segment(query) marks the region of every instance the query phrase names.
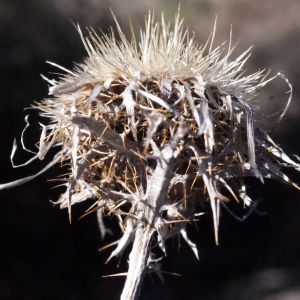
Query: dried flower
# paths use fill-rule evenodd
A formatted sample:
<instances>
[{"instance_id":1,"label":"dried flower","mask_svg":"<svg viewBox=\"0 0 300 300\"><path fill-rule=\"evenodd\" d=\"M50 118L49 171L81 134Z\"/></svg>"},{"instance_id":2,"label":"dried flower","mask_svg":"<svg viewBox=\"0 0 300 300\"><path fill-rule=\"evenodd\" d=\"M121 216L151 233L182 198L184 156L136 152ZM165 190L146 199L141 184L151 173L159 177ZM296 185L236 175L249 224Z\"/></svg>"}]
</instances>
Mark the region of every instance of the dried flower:
<instances>
[{"instance_id":1,"label":"dried flower","mask_svg":"<svg viewBox=\"0 0 300 300\"><path fill-rule=\"evenodd\" d=\"M145 272L159 271L158 262L150 252L150 248L157 244L166 255L165 240L180 233L198 258L197 247L189 239L186 232L186 224L199 216L194 206L201 201L209 200L212 208L215 241L218 245L218 232L220 212L220 204L230 200L221 193L226 188L236 201L242 200L250 210L256 207L248 196L242 177L254 176L260 179L273 178L299 188L279 170L281 166L291 166L299 170L299 165L290 159L255 122L257 108L251 101L266 83L273 78L266 80L262 71L244 77L241 69L249 56L250 48L233 61L228 60L233 50L230 44L226 53L222 56L222 47L212 49L213 39L200 47L183 27L183 22L177 14L172 30L162 16L161 23L154 23L154 14L148 13L145 31L141 31L141 40L138 44L133 33L131 41L127 40L117 22L118 40L113 31L108 35L99 36L91 29L88 39L84 37L78 25L78 30L88 54L87 58L72 71L51 63L65 72L58 81L45 78L51 85L48 93L54 97L42 101L35 106L50 120L48 125L42 125L39 151L28 163L36 158L43 159L52 146L61 146L50 164L37 174L14 182L0 185L0 189L16 186L34 178L58 162L69 167L69 176L61 179L67 188L56 203L62 208L67 208L71 219L71 205L87 200L92 200L93 204L89 212L97 211L102 238L107 231L102 218L106 215L115 215L123 232L121 239L116 242L117 246L108 259L121 255L126 247L133 242L126 282L121 299L137 299ZM291 93L287 105L278 120L277 124L285 114L291 99ZM278 74L285 80L291 86L283 74ZM16 149L14 144L12 158Z\"/></svg>"}]
</instances>

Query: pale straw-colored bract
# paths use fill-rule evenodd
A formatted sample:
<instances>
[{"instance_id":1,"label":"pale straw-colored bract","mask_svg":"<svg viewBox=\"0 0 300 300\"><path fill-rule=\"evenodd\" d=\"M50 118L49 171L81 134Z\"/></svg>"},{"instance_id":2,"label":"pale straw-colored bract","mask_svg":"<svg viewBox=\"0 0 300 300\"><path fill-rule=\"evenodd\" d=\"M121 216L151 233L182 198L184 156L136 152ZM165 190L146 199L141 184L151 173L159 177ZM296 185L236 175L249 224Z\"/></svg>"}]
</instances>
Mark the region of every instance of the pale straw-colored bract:
<instances>
[{"instance_id":1,"label":"pale straw-colored bract","mask_svg":"<svg viewBox=\"0 0 300 300\"><path fill-rule=\"evenodd\" d=\"M187 237L186 223L194 221L200 216L198 203L209 200L211 204L216 241L218 245L218 232L220 213L220 204L229 201L229 194L233 201L243 201L247 210L255 210L255 206L247 193L242 177L255 176L260 179L273 178L297 187L280 170L282 166L291 166L299 170L299 165L290 159L255 122L255 114L258 108L251 101L269 80L265 80L262 71L245 77L242 68L249 55L249 49L234 60L230 60L233 48L231 44L213 49L213 34L205 46L199 46L183 26L183 22L177 14L173 28L162 17L161 22L154 23L154 14L149 13L139 44L133 33L130 41L126 38L117 22L118 38L112 29L109 35L98 36L92 29L86 39L78 25L77 28L88 54L83 63L77 64L72 71L51 63L65 72L57 81L44 77L51 85L48 93L53 97L44 100L36 106L51 120L43 129L40 139L39 151L33 158L43 159L50 148L59 145L60 149L50 164L37 174L11 183L1 185L1 189L18 185L32 179L57 162L69 167L69 174L59 178L67 188L57 202L62 208L68 208L71 217L71 205L87 200L93 203L89 212L97 211L102 238L107 232L103 219L104 215L115 215L124 235L115 243L116 247L109 257L120 256L128 245L133 241L133 246L129 261L129 269L122 299L136 299L145 272L159 271L158 264L150 250L156 244L166 255L165 240L175 235L181 234L198 258L197 246ZM280 115L277 124L285 114L291 99L291 90L287 106ZM282 73L275 76L281 76L292 87Z\"/></svg>"}]
</instances>

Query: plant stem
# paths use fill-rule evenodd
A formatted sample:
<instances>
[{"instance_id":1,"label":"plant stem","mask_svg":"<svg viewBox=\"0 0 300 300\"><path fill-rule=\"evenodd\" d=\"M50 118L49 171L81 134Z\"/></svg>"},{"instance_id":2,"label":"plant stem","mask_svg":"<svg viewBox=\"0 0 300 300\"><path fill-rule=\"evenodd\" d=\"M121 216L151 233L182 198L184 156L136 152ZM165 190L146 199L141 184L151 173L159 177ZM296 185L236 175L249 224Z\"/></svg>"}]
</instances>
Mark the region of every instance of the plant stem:
<instances>
[{"instance_id":1,"label":"plant stem","mask_svg":"<svg viewBox=\"0 0 300 300\"><path fill-rule=\"evenodd\" d=\"M127 278L124 287L121 297L121 300L133 300L138 299L143 280L145 276L147 267L147 263L150 251L151 237L153 231L148 224L145 228L141 227L136 230L135 234L135 238L132 250L129 257L129 266Z\"/></svg>"},{"instance_id":2,"label":"plant stem","mask_svg":"<svg viewBox=\"0 0 300 300\"><path fill-rule=\"evenodd\" d=\"M157 219L160 215L162 205L166 203L168 190L174 165L174 161L173 156L174 152L174 148L167 146L161 153L161 159L158 160L157 165L151 177L148 178L147 187L145 198L137 203L136 210L137 215L140 216L140 223L138 223L136 231L132 250L129 257L129 267L126 280L121 297L121 300L134 300L138 299L143 280L147 270L147 263L149 258L150 252L152 235L155 231L156 222Z\"/></svg>"}]
</instances>

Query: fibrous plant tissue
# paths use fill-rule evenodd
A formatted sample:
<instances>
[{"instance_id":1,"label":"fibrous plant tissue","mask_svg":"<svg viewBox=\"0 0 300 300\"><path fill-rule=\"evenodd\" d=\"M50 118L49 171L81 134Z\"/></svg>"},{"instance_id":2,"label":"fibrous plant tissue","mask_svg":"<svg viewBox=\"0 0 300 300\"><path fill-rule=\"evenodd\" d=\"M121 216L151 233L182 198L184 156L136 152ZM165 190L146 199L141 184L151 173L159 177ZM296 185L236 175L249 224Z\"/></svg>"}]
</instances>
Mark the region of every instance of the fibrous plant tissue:
<instances>
[{"instance_id":1,"label":"fibrous plant tissue","mask_svg":"<svg viewBox=\"0 0 300 300\"><path fill-rule=\"evenodd\" d=\"M221 204L225 205L230 200L243 203L248 212L255 210L255 204L248 195L243 177L254 176L263 182L266 177L300 188L281 172L282 167L293 167L299 171L299 164L289 158L283 151L257 123L259 108L253 101L263 86L278 76L287 82L290 92L286 107L279 114L274 126L278 124L286 112L291 100L292 87L287 78L280 73L267 80L263 70L245 77L243 67L250 54L250 49L231 61L232 54L231 37L225 50L225 44L213 49L214 31L206 45L198 45L183 25L178 12L173 27L165 22L163 15L160 22L155 22L153 13L148 14L138 43L132 29L132 38L128 40L116 20L117 38L112 28L109 34L98 35L90 28L88 38L84 36L79 26L77 28L88 55L82 63L76 64L73 70L51 63L63 72L56 80L43 77L50 85L49 97L33 106L49 119L48 125L41 124L42 132L39 141L39 150L27 164L36 159L42 160L51 148L59 149L51 162L36 174L16 181L0 185L0 189L10 188L27 182L57 163L64 166L64 176L57 177L65 187L65 191L55 203L68 210L70 221L72 205L84 201L91 201L91 208L87 213L96 212L102 237L107 233L105 216L115 216L124 235L114 243L115 247L108 259L121 255L127 247L132 247L129 257L129 265L126 280L121 299L137 299L144 276L149 272L160 272L159 258L154 254L158 248L161 256L166 255L165 241L171 237L180 235L187 243L198 258L197 246L188 238L186 224L198 220L201 214L199 203L210 202L216 244L219 244L218 233ZM16 150L16 141L14 143L11 160ZM24 149L28 151L23 142L23 130L21 141ZM29 127L27 116L25 120Z\"/></svg>"}]
</instances>

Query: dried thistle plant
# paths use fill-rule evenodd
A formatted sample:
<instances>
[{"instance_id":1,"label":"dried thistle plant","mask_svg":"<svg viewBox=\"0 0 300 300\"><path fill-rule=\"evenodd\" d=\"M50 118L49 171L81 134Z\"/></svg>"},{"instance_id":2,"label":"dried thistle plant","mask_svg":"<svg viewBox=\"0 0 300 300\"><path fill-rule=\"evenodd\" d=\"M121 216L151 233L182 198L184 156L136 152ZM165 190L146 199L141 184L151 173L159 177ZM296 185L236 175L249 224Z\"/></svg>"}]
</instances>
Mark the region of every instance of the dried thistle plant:
<instances>
[{"instance_id":1,"label":"dried thistle plant","mask_svg":"<svg viewBox=\"0 0 300 300\"><path fill-rule=\"evenodd\" d=\"M35 106L50 122L42 127L38 153L26 164L37 158L42 160L50 148L58 145L60 149L49 164L36 175L5 184L0 185L0 190L28 182L58 162L69 167L69 174L59 178L67 188L56 203L62 208L68 208L71 221L71 205L87 200L93 203L88 213L96 211L103 238L107 231L102 218L106 215L116 217L124 235L115 243L116 247L108 259L122 255L126 247L133 243L126 280L121 299L137 299L146 272L160 272L158 260L151 252L157 245L166 256L165 241L172 236L181 235L198 257L196 245L187 237L186 224L196 219L200 215L195 208L197 204L208 200L211 204L216 245L218 242L218 232L220 213L220 204L230 200L222 191L227 190L234 200L244 202L246 208L251 211L256 208L247 193L243 178L249 176L255 176L263 182L263 178L273 178L299 188L280 170L282 166L292 166L299 171L299 165L288 157L256 123L256 113L259 108L251 102L262 87L273 78L266 80L262 71L247 76L243 75L242 68L249 55L250 48L234 60L230 61L233 48L230 43L224 55L222 47L212 48L214 36L203 46L199 46L184 28L178 12L173 29L168 25L162 16L161 23L154 23L154 14L150 13L146 18L145 30L141 32L141 40L138 44L132 30L132 41L127 40L116 20L118 39L112 29L109 35L98 36L92 29L86 39L78 27L77 28L88 54L83 63L76 65L73 71L51 63L64 72L57 81L44 77L51 85L48 93L53 97L43 100ZM287 105L280 115L275 126L285 114L291 100L291 90ZM279 73L274 77L281 76L292 87L284 75ZM11 160L16 148L14 144Z\"/></svg>"}]
</instances>

